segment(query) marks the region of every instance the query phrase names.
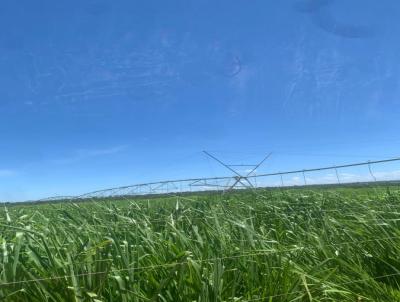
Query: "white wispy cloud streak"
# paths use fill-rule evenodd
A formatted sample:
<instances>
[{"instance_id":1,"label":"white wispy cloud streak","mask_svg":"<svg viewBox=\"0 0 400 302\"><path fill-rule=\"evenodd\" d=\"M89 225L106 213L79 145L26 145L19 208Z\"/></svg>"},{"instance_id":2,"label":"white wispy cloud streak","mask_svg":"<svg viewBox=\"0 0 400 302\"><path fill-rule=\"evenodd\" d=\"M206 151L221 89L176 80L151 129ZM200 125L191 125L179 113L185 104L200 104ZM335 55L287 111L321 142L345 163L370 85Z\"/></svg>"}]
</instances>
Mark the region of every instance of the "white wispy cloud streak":
<instances>
[{"instance_id":1,"label":"white wispy cloud streak","mask_svg":"<svg viewBox=\"0 0 400 302\"><path fill-rule=\"evenodd\" d=\"M49 160L51 163L56 164L68 164L77 162L85 159L103 156L112 155L119 153L125 150L128 147L125 145L118 145L120 146L115 146L107 148L84 149L78 149L74 151L71 155L63 158L53 159Z\"/></svg>"},{"instance_id":2,"label":"white wispy cloud streak","mask_svg":"<svg viewBox=\"0 0 400 302\"><path fill-rule=\"evenodd\" d=\"M17 171L9 169L0 169L0 177L9 177L14 176L18 174Z\"/></svg>"}]
</instances>

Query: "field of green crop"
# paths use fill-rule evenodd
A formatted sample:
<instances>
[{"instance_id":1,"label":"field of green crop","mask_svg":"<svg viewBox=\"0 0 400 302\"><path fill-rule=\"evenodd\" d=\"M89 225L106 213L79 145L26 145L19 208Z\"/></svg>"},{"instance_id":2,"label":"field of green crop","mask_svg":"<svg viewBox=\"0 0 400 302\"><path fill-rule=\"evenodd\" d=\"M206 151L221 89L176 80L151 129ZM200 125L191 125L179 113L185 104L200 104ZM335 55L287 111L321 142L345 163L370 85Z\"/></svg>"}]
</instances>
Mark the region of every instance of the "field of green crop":
<instances>
[{"instance_id":1,"label":"field of green crop","mask_svg":"<svg viewBox=\"0 0 400 302\"><path fill-rule=\"evenodd\" d=\"M160 198L128 200L97 200L91 202L9 206L3 208L0 218L0 301L226 301L400 301L400 191L396 187L382 188L358 188L269 191L246 191L227 194L174 196Z\"/></svg>"}]
</instances>

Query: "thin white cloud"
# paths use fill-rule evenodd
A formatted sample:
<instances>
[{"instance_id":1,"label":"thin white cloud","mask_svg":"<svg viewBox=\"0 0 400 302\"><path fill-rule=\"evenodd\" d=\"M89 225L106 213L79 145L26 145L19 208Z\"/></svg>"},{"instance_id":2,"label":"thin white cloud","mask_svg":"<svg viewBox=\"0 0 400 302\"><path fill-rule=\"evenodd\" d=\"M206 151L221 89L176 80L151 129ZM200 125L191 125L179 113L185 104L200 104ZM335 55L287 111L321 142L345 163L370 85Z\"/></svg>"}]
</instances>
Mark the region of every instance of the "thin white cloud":
<instances>
[{"instance_id":1,"label":"thin white cloud","mask_svg":"<svg viewBox=\"0 0 400 302\"><path fill-rule=\"evenodd\" d=\"M9 169L0 169L0 177L8 177L15 176L17 173L17 171Z\"/></svg>"},{"instance_id":2,"label":"thin white cloud","mask_svg":"<svg viewBox=\"0 0 400 302\"><path fill-rule=\"evenodd\" d=\"M75 150L72 155L67 157L55 159L50 160L51 163L58 164L68 164L77 162L81 160L90 158L103 156L112 155L119 153L125 150L128 147L125 145L118 145L120 146L116 146L108 148L86 149L79 149Z\"/></svg>"},{"instance_id":3,"label":"thin white cloud","mask_svg":"<svg viewBox=\"0 0 400 302\"><path fill-rule=\"evenodd\" d=\"M119 145L121 146L116 146L108 148L98 149L80 149L76 151L77 154L82 157L91 157L105 155L110 155L118 153L126 149L127 146L123 145Z\"/></svg>"}]
</instances>

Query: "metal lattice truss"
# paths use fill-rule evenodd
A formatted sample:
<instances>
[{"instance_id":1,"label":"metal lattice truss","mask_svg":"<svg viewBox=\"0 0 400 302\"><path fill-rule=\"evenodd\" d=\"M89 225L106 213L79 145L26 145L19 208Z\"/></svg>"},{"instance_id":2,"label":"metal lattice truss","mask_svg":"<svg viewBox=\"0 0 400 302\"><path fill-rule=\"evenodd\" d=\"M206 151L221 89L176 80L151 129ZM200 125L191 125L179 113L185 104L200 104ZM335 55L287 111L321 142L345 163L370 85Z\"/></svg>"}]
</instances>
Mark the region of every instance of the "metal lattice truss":
<instances>
[{"instance_id":1,"label":"metal lattice truss","mask_svg":"<svg viewBox=\"0 0 400 302\"><path fill-rule=\"evenodd\" d=\"M378 181L377 173L374 173L372 166L375 165L394 162L400 162L400 157L374 161L361 162L349 164L308 169L259 174L255 173L258 168L268 159L271 154L269 154L259 163L252 165L230 165L226 164L209 153L205 151L203 152L233 173L233 176L183 179L137 184L95 191L76 196L57 196L39 200L42 201L52 201L92 199L97 199L124 198L136 196L175 194L206 191L219 191L224 192L236 189L252 189L262 187L270 187L264 182L257 182L257 180L265 180L272 177L280 177L281 183L277 186L286 187L294 184L284 183L283 176L294 175L301 175L303 179L302 185L313 185L305 175L312 172L325 171L332 171L331 174L336 184L349 183L345 179L341 179L345 173L341 174L338 171L342 169L359 166L365 166L369 176L368 180L365 179L358 182L374 182ZM246 166L251 167L247 173L243 174L237 171L237 166ZM400 178L400 169L397 174L392 174L394 178L399 175L397 179L392 179L397 183Z\"/></svg>"},{"instance_id":2,"label":"metal lattice truss","mask_svg":"<svg viewBox=\"0 0 400 302\"><path fill-rule=\"evenodd\" d=\"M228 181L227 188L228 191L237 188L252 188L256 187L256 184L253 184L249 177L252 177L254 181L255 179L253 176L257 176L253 173L270 157L271 153L269 153L265 158L264 156L263 160L256 164L242 164L240 165L236 164L232 164L228 165L206 151L203 151L206 155L210 157L235 174L232 178L233 182L230 185L231 179ZM232 167L244 167L250 167L250 171L249 171L244 175L238 172L238 170Z\"/></svg>"}]
</instances>

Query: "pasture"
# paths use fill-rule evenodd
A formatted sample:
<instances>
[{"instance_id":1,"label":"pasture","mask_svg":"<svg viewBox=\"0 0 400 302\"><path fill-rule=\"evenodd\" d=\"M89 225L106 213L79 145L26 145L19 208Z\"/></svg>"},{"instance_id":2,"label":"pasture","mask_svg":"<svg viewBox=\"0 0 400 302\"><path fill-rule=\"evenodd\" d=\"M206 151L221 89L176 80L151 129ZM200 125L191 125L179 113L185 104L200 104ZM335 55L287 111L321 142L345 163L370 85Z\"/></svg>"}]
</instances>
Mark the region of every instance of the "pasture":
<instances>
[{"instance_id":1,"label":"pasture","mask_svg":"<svg viewBox=\"0 0 400 302\"><path fill-rule=\"evenodd\" d=\"M373 188L326 188L244 191L235 191L228 194L195 194L179 196L174 195L146 198L97 199L93 201L14 205L4 205L0 219L0 301L113 301L117 302L138 301L265 301L272 302L295 301L400 301L400 191L397 186Z\"/></svg>"}]
</instances>

